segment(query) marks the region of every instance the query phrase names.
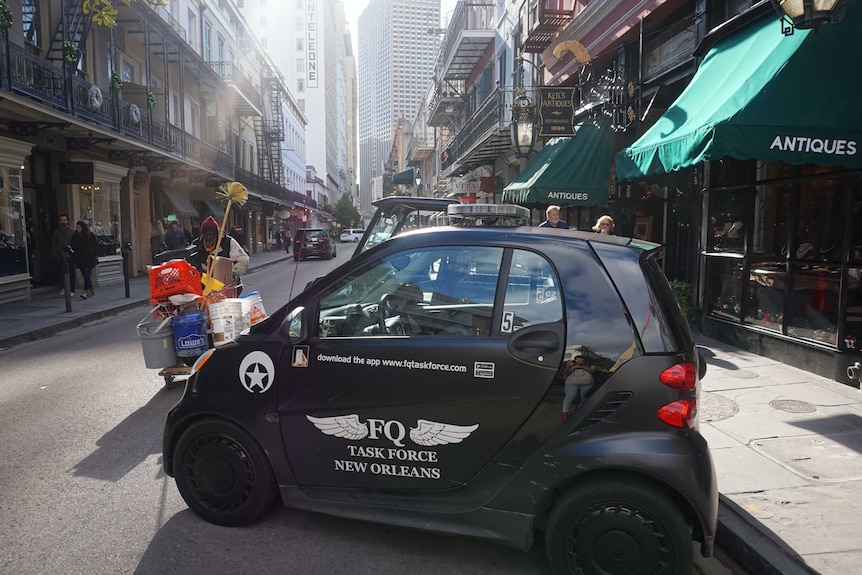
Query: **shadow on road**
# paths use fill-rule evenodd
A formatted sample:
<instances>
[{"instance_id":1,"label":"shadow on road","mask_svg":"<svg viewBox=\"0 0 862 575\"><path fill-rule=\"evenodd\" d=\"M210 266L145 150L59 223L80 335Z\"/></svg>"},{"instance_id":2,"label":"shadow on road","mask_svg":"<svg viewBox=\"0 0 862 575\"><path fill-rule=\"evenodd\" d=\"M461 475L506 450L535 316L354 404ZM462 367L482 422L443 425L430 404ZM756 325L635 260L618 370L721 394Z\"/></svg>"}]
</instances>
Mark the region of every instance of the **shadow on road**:
<instances>
[{"instance_id":1,"label":"shadow on road","mask_svg":"<svg viewBox=\"0 0 862 575\"><path fill-rule=\"evenodd\" d=\"M260 522L244 528L225 528L206 523L188 510L176 514L157 532L134 572L139 575L234 573L304 573L398 575L408 573L415 575L449 573L483 573L531 575L549 575L550 571L543 554L543 541L537 540L528 553L490 543L378 525L295 510L279 509Z\"/></svg>"},{"instance_id":2,"label":"shadow on road","mask_svg":"<svg viewBox=\"0 0 862 575\"><path fill-rule=\"evenodd\" d=\"M118 481L152 454L160 454L162 450L161 439L166 414L179 399L182 393L182 386L176 386L169 390L164 387L151 398L149 402L131 414L97 441L97 449L72 468L74 475L109 481Z\"/></svg>"}]
</instances>

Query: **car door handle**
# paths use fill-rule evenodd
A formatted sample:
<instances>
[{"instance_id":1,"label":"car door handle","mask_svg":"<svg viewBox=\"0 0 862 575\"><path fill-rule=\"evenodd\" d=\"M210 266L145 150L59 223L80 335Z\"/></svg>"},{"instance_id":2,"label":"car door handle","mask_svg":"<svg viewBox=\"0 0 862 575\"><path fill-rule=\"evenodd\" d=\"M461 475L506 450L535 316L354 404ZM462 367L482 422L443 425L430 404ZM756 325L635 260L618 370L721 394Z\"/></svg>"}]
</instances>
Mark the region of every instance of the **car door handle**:
<instances>
[{"instance_id":1,"label":"car door handle","mask_svg":"<svg viewBox=\"0 0 862 575\"><path fill-rule=\"evenodd\" d=\"M546 332L533 332L520 337L516 337L512 342L512 346L519 351L527 349L545 349L550 350L559 348L560 344L559 336L556 333L544 331Z\"/></svg>"}]
</instances>

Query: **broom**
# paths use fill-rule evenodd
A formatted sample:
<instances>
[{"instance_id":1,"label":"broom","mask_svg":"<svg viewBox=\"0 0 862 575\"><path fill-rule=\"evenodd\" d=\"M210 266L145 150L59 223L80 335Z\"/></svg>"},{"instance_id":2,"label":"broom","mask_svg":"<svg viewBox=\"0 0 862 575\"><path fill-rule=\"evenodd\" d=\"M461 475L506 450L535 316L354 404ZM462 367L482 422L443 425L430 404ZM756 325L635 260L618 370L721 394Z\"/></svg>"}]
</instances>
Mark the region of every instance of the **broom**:
<instances>
[{"instance_id":1,"label":"broom","mask_svg":"<svg viewBox=\"0 0 862 575\"><path fill-rule=\"evenodd\" d=\"M235 182L228 182L219 187L217 191L217 199L226 199L227 202L222 223L220 227L217 241L213 255L220 253L220 246L225 233L226 226L231 206L234 203L241 207L248 201L248 190L242 183L233 181ZM209 287L208 292L218 288L206 282L213 281L212 275L215 262L215 255L209 258L206 275L207 277L203 283Z\"/></svg>"}]
</instances>

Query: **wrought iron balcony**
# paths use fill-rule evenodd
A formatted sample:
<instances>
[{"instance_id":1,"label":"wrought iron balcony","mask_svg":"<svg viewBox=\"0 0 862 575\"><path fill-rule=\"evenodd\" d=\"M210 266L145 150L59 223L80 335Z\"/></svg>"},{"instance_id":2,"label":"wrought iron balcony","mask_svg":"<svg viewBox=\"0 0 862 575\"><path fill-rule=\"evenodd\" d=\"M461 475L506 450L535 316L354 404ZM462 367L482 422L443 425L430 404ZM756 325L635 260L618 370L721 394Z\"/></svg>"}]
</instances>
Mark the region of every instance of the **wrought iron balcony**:
<instances>
[{"instance_id":1,"label":"wrought iron balcony","mask_svg":"<svg viewBox=\"0 0 862 575\"><path fill-rule=\"evenodd\" d=\"M484 101L467 121L462 129L457 132L444 147L441 157L442 176L447 177L458 175L482 165L491 163L512 146L509 130L510 111L515 91L508 89L501 89L497 87Z\"/></svg>"},{"instance_id":2,"label":"wrought iron balcony","mask_svg":"<svg viewBox=\"0 0 862 575\"><path fill-rule=\"evenodd\" d=\"M558 32L574 18L574 0L531 0L523 6L520 16L521 27L525 32L522 44L522 51L530 53L540 53L552 43Z\"/></svg>"},{"instance_id":3,"label":"wrought iron balcony","mask_svg":"<svg viewBox=\"0 0 862 575\"><path fill-rule=\"evenodd\" d=\"M464 101L463 96L465 83L462 81L456 81L452 82L437 82L435 86L435 91L429 103L428 112L428 120L427 122L429 126L447 126L451 125L454 119L461 114L464 106Z\"/></svg>"},{"instance_id":4,"label":"wrought iron balcony","mask_svg":"<svg viewBox=\"0 0 862 575\"><path fill-rule=\"evenodd\" d=\"M301 193L290 190L266 179L248 170L235 166L234 170L236 180L242 182L248 189L283 201L285 205L294 206L300 205L312 208L317 208L317 203L309 197Z\"/></svg>"},{"instance_id":5,"label":"wrought iron balcony","mask_svg":"<svg viewBox=\"0 0 862 575\"><path fill-rule=\"evenodd\" d=\"M261 92L237 67L233 61L209 61L208 64L230 88L229 94L231 107L241 115L250 116L261 116L262 101Z\"/></svg>"},{"instance_id":6,"label":"wrought iron balcony","mask_svg":"<svg viewBox=\"0 0 862 575\"><path fill-rule=\"evenodd\" d=\"M457 3L453 16L446 33L442 56L442 63L440 79L449 80L466 80L483 58L488 47L493 44L496 36L494 16L496 4L488 2L466 2L462 0Z\"/></svg>"},{"instance_id":7,"label":"wrought iron balcony","mask_svg":"<svg viewBox=\"0 0 862 575\"><path fill-rule=\"evenodd\" d=\"M433 153L435 146L434 136L432 130L427 130L424 132L414 133L408 145L407 152L407 161L420 161L428 159Z\"/></svg>"}]
</instances>

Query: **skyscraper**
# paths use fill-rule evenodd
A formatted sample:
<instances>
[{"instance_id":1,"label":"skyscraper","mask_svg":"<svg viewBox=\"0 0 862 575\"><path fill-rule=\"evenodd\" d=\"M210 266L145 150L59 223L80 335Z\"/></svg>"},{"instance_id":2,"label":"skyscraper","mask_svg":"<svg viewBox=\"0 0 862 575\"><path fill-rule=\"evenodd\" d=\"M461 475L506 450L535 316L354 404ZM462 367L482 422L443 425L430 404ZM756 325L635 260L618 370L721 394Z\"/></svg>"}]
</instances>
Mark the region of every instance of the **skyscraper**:
<instances>
[{"instance_id":1,"label":"skyscraper","mask_svg":"<svg viewBox=\"0 0 862 575\"><path fill-rule=\"evenodd\" d=\"M371 210L371 179L382 175L384 162L388 156L399 116L412 119L432 77L433 67L439 44L440 0L371 0L358 19L359 134L360 160L360 211L368 214Z\"/></svg>"}]
</instances>

